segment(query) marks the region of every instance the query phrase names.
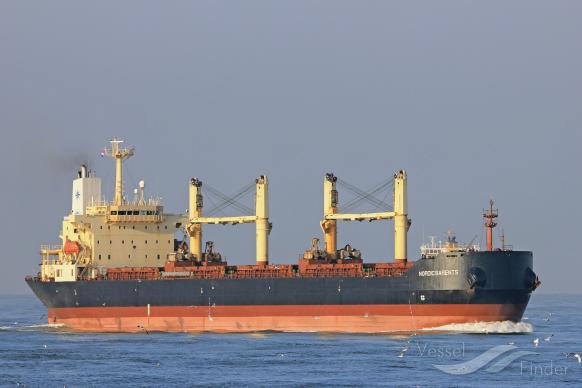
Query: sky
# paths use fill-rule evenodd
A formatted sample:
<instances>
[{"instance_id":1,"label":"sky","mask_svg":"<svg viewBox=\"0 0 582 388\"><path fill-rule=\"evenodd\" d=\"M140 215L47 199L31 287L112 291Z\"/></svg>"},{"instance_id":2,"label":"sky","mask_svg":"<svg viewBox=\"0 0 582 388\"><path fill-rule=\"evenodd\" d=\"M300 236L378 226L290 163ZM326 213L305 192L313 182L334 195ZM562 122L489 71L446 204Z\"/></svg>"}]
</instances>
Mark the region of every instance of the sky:
<instances>
[{"instance_id":1,"label":"sky","mask_svg":"<svg viewBox=\"0 0 582 388\"><path fill-rule=\"evenodd\" d=\"M0 1L0 107L2 203L0 293L29 293L23 277L38 272L40 244L57 243L62 219L70 210L71 184L80 163L87 161L102 179L106 196L113 197L114 162L98 155L111 137L119 136L137 152L125 165L126 192L145 179L147 193L163 198L167 211L178 213L186 211L188 180L194 176L226 193L233 193L263 173L269 176L271 221L270 254L272 263L295 263L314 237L321 237L323 175L328 171L361 188L369 188L404 168L408 173L409 214L413 221L409 234L409 258L417 258L424 235L441 238L452 229L460 242L475 239L484 246L482 210L493 197L499 210L499 226L515 249L534 251L534 268L543 282L539 292L582 292L582 261L576 243L582 236L582 178L582 1L254 1ZM349 243L362 251L365 261L392 260L393 254L392 222L339 224L339 246ZM206 226L203 233L232 264L254 263L254 226ZM350 193L340 188L340 204L350 200Z\"/></svg>"}]
</instances>

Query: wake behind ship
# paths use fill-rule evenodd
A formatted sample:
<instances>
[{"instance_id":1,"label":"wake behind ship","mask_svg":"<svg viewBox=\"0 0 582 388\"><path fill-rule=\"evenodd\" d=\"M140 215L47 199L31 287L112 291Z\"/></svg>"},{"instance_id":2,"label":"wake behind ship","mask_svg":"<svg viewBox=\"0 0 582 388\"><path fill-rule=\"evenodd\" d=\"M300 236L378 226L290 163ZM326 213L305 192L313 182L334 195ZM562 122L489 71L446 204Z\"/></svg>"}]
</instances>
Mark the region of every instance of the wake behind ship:
<instances>
[{"instance_id":1,"label":"wake behind ship","mask_svg":"<svg viewBox=\"0 0 582 388\"><path fill-rule=\"evenodd\" d=\"M393 188L393 204L383 204L386 211L370 213L340 213L336 175L326 174L324 180L324 214L321 223L324 239L322 250L316 237L297 264L269 264L268 240L272 225L269 221L267 176L261 176L245 191L255 188L255 214L226 217L204 216L203 183L194 177L189 183L189 214L166 214L159 199L145 199L145 182L140 181L131 202L124 196L122 162L134 154L133 148L124 148L122 140L114 139L102 155L112 157L116 163L115 197L111 203L102 199L100 179L84 165L73 182L72 212L63 219L61 245L41 247L41 272L25 280L48 310L48 321L78 331L113 332L162 331L171 332L245 332L271 330L370 333L409 331L455 323L520 320L532 293L540 283L533 269L532 252L511 250L503 243L501 248L493 248L493 230L497 214L492 202L484 215L487 232L487 250L482 252L477 244L460 245L451 234L445 243L423 245L420 258L413 262L407 259L407 233L411 224L407 209L407 174L399 170L389 183ZM394 220L394 261L382 263L365 263L362 253L348 245L340 249L336 246L338 221L359 221ZM256 228L256 265L228 265L209 240L202 251L202 226L209 224L255 223ZM249 213L254 211L218 192L217 196L225 201L217 207L233 204ZM187 236L180 242L173 237L181 229ZM360 199L372 198L369 193L359 191Z\"/></svg>"}]
</instances>

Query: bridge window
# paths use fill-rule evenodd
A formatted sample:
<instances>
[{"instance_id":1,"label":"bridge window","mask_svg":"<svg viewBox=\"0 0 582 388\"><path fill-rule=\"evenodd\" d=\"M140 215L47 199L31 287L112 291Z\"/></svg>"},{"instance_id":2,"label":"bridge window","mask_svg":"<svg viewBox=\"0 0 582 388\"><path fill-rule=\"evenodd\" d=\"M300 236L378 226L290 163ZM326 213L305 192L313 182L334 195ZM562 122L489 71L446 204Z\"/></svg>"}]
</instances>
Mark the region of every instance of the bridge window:
<instances>
[{"instance_id":1,"label":"bridge window","mask_svg":"<svg viewBox=\"0 0 582 388\"><path fill-rule=\"evenodd\" d=\"M121 215L125 216L126 215L126 211L120 211L122 210L118 211L118 215L120 215L121 217Z\"/></svg>"},{"instance_id":2,"label":"bridge window","mask_svg":"<svg viewBox=\"0 0 582 388\"><path fill-rule=\"evenodd\" d=\"M110 214L113 215L117 215L117 211L111 211Z\"/></svg>"},{"instance_id":3,"label":"bridge window","mask_svg":"<svg viewBox=\"0 0 582 388\"><path fill-rule=\"evenodd\" d=\"M160 259L160 255L158 253L157 257L158 261Z\"/></svg>"},{"instance_id":4,"label":"bridge window","mask_svg":"<svg viewBox=\"0 0 582 388\"><path fill-rule=\"evenodd\" d=\"M111 258L111 256L109 253L108 255L108 260L112 259Z\"/></svg>"},{"instance_id":5,"label":"bridge window","mask_svg":"<svg viewBox=\"0 0 582 388\"><path fill-rule=\"evenodd\" d=\"M98 257L99 260L101 260L101 254L99 254Z\"/></svg>"},{"instance_id":6,"label":"bridge window","mask_svg":"<svg viewBox=\"0 0 582 388\"><path fill-rule=\"evenodd\" d=\"M138 211L134 210L133 213L133 215L138 215L141 213Z\"/></svg>"}]
</instances>

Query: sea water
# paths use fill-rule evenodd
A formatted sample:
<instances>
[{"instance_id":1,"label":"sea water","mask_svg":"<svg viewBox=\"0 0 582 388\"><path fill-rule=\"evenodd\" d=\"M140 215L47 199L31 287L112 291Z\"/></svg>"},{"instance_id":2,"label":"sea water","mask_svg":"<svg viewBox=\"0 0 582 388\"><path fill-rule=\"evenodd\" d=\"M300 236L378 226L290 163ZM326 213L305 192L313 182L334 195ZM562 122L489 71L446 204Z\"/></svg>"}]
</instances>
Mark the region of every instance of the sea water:
<instances>
[{"instance_id":1,"label":"sea water","mask_svg":"<svg viewBox=\"0 0 582 388\"><path fill-rule=\"evenodd\" d=\"M582 353L582 295L545 295L535 293L521 323L504 322L455 324L415 333L370 335L303 333L201 334L140 333L136 334L93 334L71 332L62 327L47 324L46 310L34 296L0 296L0 386L15 387L65 387L232 386L338 386L505 387L560 386L582 387L582 365L573 353Z\"/></svg>"}]
</instances>

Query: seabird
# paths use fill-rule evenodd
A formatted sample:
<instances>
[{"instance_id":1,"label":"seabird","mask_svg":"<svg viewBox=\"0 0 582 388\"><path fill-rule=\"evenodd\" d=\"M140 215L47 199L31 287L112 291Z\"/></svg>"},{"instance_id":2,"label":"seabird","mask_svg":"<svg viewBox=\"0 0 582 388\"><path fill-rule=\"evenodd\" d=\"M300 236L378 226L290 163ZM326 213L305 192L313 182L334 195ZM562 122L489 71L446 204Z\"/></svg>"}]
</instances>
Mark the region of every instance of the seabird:
<instances>
[{"instance_id":1,"label":"seabird","mask_svg":"<svg viewBox=\"0 0 582 388\"><path fill-rule=\"evenodd\" d=\"M568 358L569 357L572 357L576 359L578 363L582 363L582 358L579 353L578 353L571 352L566 354Z\"/></svg>"},{"instance_id":2,"label":"seabird","mask_svg":"<svg viewBox=\"0 0 582 388\"><path fill-rule=\"evenodd\" d=\"M551 320L550 319L552 315L552 313L550 312L548 312L545 318L542 319L547 322Z\"/></svg>"}]
</instances>

